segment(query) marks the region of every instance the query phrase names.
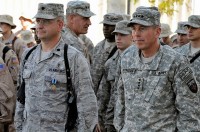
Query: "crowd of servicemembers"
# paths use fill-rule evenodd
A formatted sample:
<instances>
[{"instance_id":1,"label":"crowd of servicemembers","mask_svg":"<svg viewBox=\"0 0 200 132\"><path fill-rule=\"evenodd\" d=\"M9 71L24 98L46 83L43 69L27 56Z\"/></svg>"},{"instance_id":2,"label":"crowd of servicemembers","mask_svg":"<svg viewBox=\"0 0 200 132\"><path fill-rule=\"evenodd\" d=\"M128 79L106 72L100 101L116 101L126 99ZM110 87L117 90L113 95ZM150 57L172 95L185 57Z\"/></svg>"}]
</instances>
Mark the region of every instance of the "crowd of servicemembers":
<instances>
[{"instance_id":1,"label":"crowd of servicemembers","mask_svg":"<svg viewBox=\"0 0 200 132\"><path fill-rule=\"evenodd\" d=\"M94 46L91 39L86 36L88 29L91 24L90 17L95 15L90 9L90 3L76 0L67 2L66 14L64 17L64 8L63 4L53 3L39 3L37 11L34 18L36 24L29 29L27 25L34 22L30 19L21 16L19 19L23 28L15 33L11 31L17 27L13 22L13 17L9 15L0 15L0 31L1 35L0 40L0 132L93 132L159 132L163 131L170 132L182 131L189 132L200 132L200 92L199 94L200 83L200 15L193 15L189 16L187 21L178 22L177 29L173 35L169 25L165 23L160 23L160 19L161 15L157 7L149 7L139 6L132 15L131 20L129 15L125 14L109 13L105 14L102 19L104 39Z\"/></svg>"}]
</instances>

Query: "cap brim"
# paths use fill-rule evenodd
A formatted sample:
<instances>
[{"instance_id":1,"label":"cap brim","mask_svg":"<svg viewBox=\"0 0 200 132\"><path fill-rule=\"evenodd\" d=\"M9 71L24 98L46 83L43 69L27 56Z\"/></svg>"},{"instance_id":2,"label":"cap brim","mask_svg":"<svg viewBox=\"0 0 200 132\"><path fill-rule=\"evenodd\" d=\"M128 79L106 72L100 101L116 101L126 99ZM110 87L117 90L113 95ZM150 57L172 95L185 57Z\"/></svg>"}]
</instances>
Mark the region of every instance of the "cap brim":
<instances>
[{"instance_id":1,"label":"cap brim","mask_svg":"<svg viewBox=\"0 0 200 132\"><path fill-rule=\"evenodd\" d=\"M183 30L176 30L175 33L186 34L187 34L187 32Z\"/></svg>"},{"instance_id":2,"label":"cap brim","mask_svg":"<svg viewBox=\"0 0 200 132\"><path fill-rule=\"evenodd\" d=\"M200 28L200 26L196 24L192 23L191 23L187 22L189 23L184 24L184 26L190 26L196 28Z\"/></svg>"},{"instance_id":3,"label":"cap brim","mask_svg":"<svg viewBox=\"0 0 200 132\"><path fill-rule=\"evenodd\" d=\"M89 13L87 10L86 12L76 13L84 17L90 17L95 15L97 15L92 12L90 10Z\"/></svg>"},{"instance_id":4,"label":"cap brim","mask_svg":"<svg viewBox=\"0 0 200 132\"><path fill-rule=\"evenodd\" d=\"M50 19L55 19L56 17L51 15L38 13L32 18L37 18Z\"/></svg>"},{"instance_id":5,"label":"cap brim","mask_svg":"<svg viewBox=\"0 0 200 132\"><path fill-rule=\"evenodd\" d=\"M113 36L115 33L120 33L126 35L132 34L127 31L118 30L114 30L112 33Z\"/></svg>"},{"instance_id":6,"label":"cap brim","mask_svg":"<svg viewBox=\"0 0 200 132\"><path fill-rule=\"evenodd\" d=\"M129 27L130 27L135 24L139 24L145 26L152 26L153 24L143 20L139 20L135 19L137 20L132 20L126 25Z\"/></svg>"},{"instance_id":7,"label":"cap brim","mask_svg":"<svg viewBox=\"0 0 200 132\"><path fill-rule=\"evenodd\" d=\"M112 22L107 21L103 21L98 24L102 24L113 25L115 26L117 24Z\"/></svg>"}]
</instances>

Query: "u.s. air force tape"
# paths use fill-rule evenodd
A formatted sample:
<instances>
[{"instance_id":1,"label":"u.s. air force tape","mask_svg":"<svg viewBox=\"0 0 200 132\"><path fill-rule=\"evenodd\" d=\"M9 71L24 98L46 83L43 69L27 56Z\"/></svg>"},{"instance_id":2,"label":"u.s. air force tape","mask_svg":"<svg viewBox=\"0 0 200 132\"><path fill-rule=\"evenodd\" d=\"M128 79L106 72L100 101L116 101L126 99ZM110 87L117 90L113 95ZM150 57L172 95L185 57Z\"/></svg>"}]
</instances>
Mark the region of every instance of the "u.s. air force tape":
<instances>
[{"instance_id":1,"label":"u.s. air force tape","mask_svg":"<svg viewBox=\"0 0 200 132\"><path fill-rule=\"evenodd\" d=\"M186 68L182 70L179 74L180 77L182 81L184 81L192 92L195 93L197 93L198 89L196 82L193 75L192 70L188 67L186 67Z\"/></svg>"}]
</instances>

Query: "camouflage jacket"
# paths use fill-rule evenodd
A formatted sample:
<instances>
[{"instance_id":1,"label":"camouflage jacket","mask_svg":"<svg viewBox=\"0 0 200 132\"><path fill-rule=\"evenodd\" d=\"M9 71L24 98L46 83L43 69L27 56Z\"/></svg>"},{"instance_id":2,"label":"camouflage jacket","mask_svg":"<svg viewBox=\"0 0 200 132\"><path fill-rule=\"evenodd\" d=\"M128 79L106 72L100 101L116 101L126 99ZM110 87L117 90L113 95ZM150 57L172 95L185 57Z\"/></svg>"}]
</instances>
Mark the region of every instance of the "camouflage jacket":
<instances>
[{"instance_id":1,"label":"camouflage jacket","mask_svg":"<svg viewBox=\"0 0 200 132\"><path fill-rule=\"evenodd\" d=\"M194 62L190 64L191 69L192 69L195 76L198 84L200 88L200 69L199 71L200 67L200 57L198 57ZM197 52L193 55L192 56L190 52L191 50L191 44L189 43L177 49L177 51L181 53L189 59L187 60L190 60L196 55L200 53L200 51Z\"/></svg>"},{"instance_id":2,"label":"camouflage jacket","mask_svg":"<svg viewBox=\"0 0 200 132\"><path fill-rule=\"evenodd\" d=\"M168 46L161 46L160 49L154 59L149 63L143 64L139 56L140 52L138 51L128 52L123 55L121 59L121 75L118 81L117 90L117 94L118 94L115 112L114 123L115 126L119 132L140 131L145 131L149 132L158 131L199 131L199 99L197 94L198 90L197 85L193 76L193 73L186 58L172 49Z\"/></svg>"},{"instance_id":3,"label":"camouflage jacket","mask_svg":"<svg viewBox=\"0 0 200 132\"><path fill-rule=\"evenodd\" d=\"M109 56L112 50L116 45L111 44L106 48L105 49L105 44L106 40L104 38L104 40L98 43L95 47L93 53L92 59L93 61L91 65L91 74L94 85L94 89L95 93L97 93L99 86L101 80L103 75L104 67L105 62L108 60L108 56Z\"/></svg>"},{"instance_id":4,"label":"camouflage jacket","mask_svg":"<svg viewBox=\"0 0 200 132\"><path fill-rule=\"evenodd\" d=\"M21 65L20 75L25 81L25 97L26 95L25 105L23 105L18 102L17 103L15 115L15 124L17 131L30 132L36 132L64 131L67 120L68 106L66 101L67 99L67 83L65 67L64 60L64 47L65 43L62 38L55 47L46 58L40 61L41 45L37 46L37 47L30 55L24 66ZM98 117L97 102L96 97L92 88L92 80L90 75L89 66L84 56L77 50L69 45L68 50L68 58L72 81L72 85L75 90L76 97L77 101L78 117L78 124L77 128L78 132L84 132L82 131L92 132L95 126L98 122ZM24 58L28 51L24 51L23 58Z\"/></svg>"},{"instance_id":5,"label":"camouflage jacket","mask_svg":"<svg viewBox=\"0 0 200 132\"><path fill-rule=\"evenodd\" d=\"M90 63L91 61L90 59L91 57L86 46L86 44L85 46L82 42L84 41L80 41L80 38L72 31L68 28L64 28L63 30L65 31L62 33L62 36L66 43L67 44L75 48L81 52L87 59Z\"/></svg>"}]
</instances>

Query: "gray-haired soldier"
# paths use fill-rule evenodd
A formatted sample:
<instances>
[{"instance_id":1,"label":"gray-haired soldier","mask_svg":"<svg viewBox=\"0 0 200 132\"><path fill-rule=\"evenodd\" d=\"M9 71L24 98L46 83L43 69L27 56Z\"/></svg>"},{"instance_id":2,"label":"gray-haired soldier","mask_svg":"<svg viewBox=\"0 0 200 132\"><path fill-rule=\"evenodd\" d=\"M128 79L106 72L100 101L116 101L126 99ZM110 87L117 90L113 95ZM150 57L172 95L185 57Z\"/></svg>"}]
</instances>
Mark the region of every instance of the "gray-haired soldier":
<instances>
[{"instance_id":1,"label":"gray-haired soldier","mask_svg":"<svg viewBox=\"0 0 200 132\"><path fill-rule=\"evenodd\" d=\"M138 7L133 14L133 17L129 24L132 28L132 34L136 47L136 51L132 51L124 52L121 58L121 70L120 68L121 75L118 82L117 89L118 96L115 113L114 124L118 131L121 132L162 131L168 131L172 132L177 131L199 131L200 126L199 121L199 107L198 88L191 69L186 58L172 49L172 48L167 45L161 46L158 41L161 30L160 27L160 13L156 7Z\"/></svg>"},{"instance_id":2,"label":"gray-haired soldier","mask_svg":"<svg viewBox=\"0 0 200 132\"><path fill-rule=\"evenodd\" d=\"M75 0L76 1L69 1L67 5L66 14L66 26L64 29L64 34L62 35L66 42L68 44L74 47L84 54L84 55L88 60L91 64L91 52L89 52L91 47L88 43L84 42L82 38L83 37L82 34L86 34L90 25L91 25L90 17L96 14L90 11L90 4L87 2L83 1L79 1ZM91 44L90 42L89 44ZM82 37L79 37L80 36ZM93 46L92 47L93 49Z\"/></svg>"},{"instance_id":3,"label":"gray-haired soldier","mask_svg":"<svg viewBox=\"0 0 200 132\"><path fill-rule=\"evenodd\" d=\"M111 33L114 31L116 23L122 20L123 20L123 16L119 14L111 13L109 13L104 15L104 20L100 23L103 23L103 31L105 39L98 43L95 47L93 53L92 59L93 61L91 67L91 74L94 85L94 90L96 95L99 87L99 86L103 73L103 69L104 65L108 58L109 57L111 56L113 50L114 53L117 49L115 41L115 35Z\"/></svg>"},{"instance_id":4,"label":"gray-haired soldier","mask_svg":"<svg viewBox=\"0 0 200 132\"><path fill-rule=\"evenodd\" d=\"M15 117L15 123L17 131L28 132L50 132L54 131L61 132L65 132L68 118L68 114L69 106L67 102L68 88L69 90L66 74L66 70L64 58L64 48L65 42L61 36L61 31L63 27L64 21L63 23L64 10L62 4L48 3L40 3L38 6L38 11L35 16L36 20L36 29L38 37L42 41L31 53L24 65L21 65L20 76L20 83L22 83L22 78L25 82L25 106L19 102L17 102ZM72 87L75 91L76 104L77 108L78 115L77 124L77 131L84 132L92 132L98 123L98 119L97 102L96 97L92 88L92 82L90 74L89 66L86 59L79 51L69 45L67 53L72 83ZM27 54L30 50L28 48L23 55L23 60Z\"/></svg>"},{"instance_id":5,"label":"gray-haired soldier","mask_svg":"<svg viewBox=\"0 0 200 132\"><path fill-rule=\"evenodd\" d=\"M184 45L181 47L176 50L181 53L188 58L189 61L190 59L190 66L192 69L196 78L199 88L200 86L200 54L200 15L191 15L190 17L189 15L188 21L184 25L187 29L187 36L190 41L188 44Z\"/></svg>"},{"instance_id":6,"label":"gray-haired soldier","mask_svg":"<svg viewBox=\"0 0 200 132\"><path fill-rule=\"evenodd\" d=\"M115 39L116 45L118 49L115 53L111 58L107 60L104 66L104 70L103 75L99 88L97 95L98 100L99 112L99 119L102 130L108 132L112 132L116 131L113 124L114 114L114 107L116 102L115 98L116 88L114 85L115 81L117 81L116 73L118 65L118 61L119 63L121 53L133 44L132 37L131 33L132 31L130 27L127 27L127 24L130 22L126 20L122 20L116 24L115 30L111 33L114 34L115 34Z\"/></svg>"},{"instance_id":7,"label":"gray-haired soldier","mask_svg":"<svg viewBox=\"0 0 200 132\"><path fill-rule=\"evenodd\" d=\"M178 22L178 26L176 31L174 32L177 33L177 42L179 46L180 47L188 43L189 41L188 37L187 36L187 27L184 25L188 22Z\"/></svg>"}]
</instances>

